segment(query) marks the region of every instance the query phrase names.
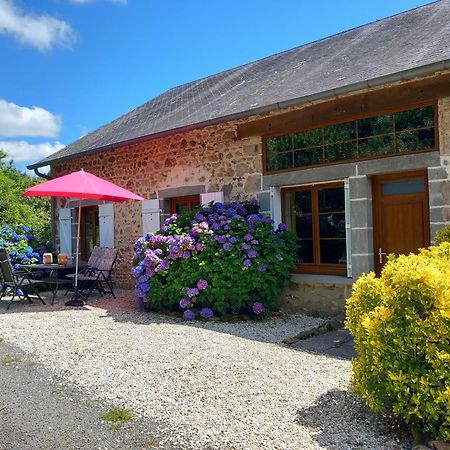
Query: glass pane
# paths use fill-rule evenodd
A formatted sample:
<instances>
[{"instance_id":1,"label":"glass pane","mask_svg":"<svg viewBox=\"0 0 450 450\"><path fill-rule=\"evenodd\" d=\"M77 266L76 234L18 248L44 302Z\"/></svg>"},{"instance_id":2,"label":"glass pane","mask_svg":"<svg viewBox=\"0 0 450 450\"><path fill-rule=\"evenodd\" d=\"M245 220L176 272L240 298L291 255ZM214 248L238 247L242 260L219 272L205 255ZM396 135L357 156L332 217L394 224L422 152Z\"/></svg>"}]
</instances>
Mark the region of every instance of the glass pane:
<instances>
[{"instance_id":1,"label":"glass pane","mask_svg":"<svg viewBox=\"0 0 450 450\"><path fill-rule=\"evenodd\" d=\"M312 212L311 193L310 191L299 191L295 192L295 214L298 215L307 214Z\"/></svg>"},{"instance_id":2,"label":"glass pane","mask_svg":"<svg viewBox=\"0 0 450 450\"><path fill-rule=\"evenodd\" d=\"M387 154L394 153L393 135L387 135L389 136L384 136L365 139L361 139L359 142L360 149L359 150L359 157L366 157Z\"/></svg>"},{"instance_id":3,"label":"glass pane","mask_svg":"<svg viewBox=\"0 0 450 450\"><path fill-rule=\"evenodd\" d=\"M314 129L293 134L293 143L294 149L299 149L311 147L320 146L323 144L323 131L323 128Z\"/></svg>"},{"instance_id":4,"label":"glass pane","mask_svg":"<svg viewBox=\"0 0 450 450\"><path fill-rule=\"evenodd\" d=\"M408 129L428 127L434 127L434 109L432 106L428 106L422 108L400 112L395 114L396 128L397 131L400 131Z\"/></svg>"},{"instance_id":5,"label":"glass pane","mask_svg":"<svg viewBox=\"0 0 450 450\"><path fill-rule=\"evenodd\" d=\"M398 181L394 182L387 182L382 184L382 195L384 196L397 195L417 193L422 193L425 191L425 187L424 178L416 179Z\"/></svg>"},{"instance_id":6,"label":"glass pane","mask_svg":"<svg viewBox=\"0 0 450 450\"><path fill-rule=\"evenodd\" d=\"M333 143L341 141L346 141L351 140L356 138L356 122L348 122L346 123L329 126L324 129L324 135L325 143Z\"/></svg>"},{"instance_id":7,"label":"glass pane","mask_svg":"<svg viewBox=\"0 0 450 450\"><path fill-rule=\"evenodd\" d=\"M393 133L393 115L382 115L384 116L379 116L363 119L358 120L358 133L359 137L366 137L384 134Z\"/></svg>"},{"instance_id":8,"label":"glass pane","mask_svg":"<svg viewBox=\"0 0 450 450\"><path fill-rule=\"evenodd\" d=\"M299 238L312 238L312 216L308 215L304 215L300 216L296 216L296 231Z\"/></svg>"},{"instance_id":9,"label":"glass pane","mask_svg":"<svg viewBox=\"0 0 450 450\"><path fill-rule=\"evenodd\" d=\"M281 136L268 139L266 144L268 153L269 152L277 152L275 153L292 150L292 140L290 135L283 135L285 136Z\"/></svg>"},{"instance_id":10,"label":"glass pane","mask_svg":"<svg viewBox=\"0 0 450 450\"><path fill-rule=\"evenodd\" d=\"M320 259L322 264L346 264L346 243L345 239L328 239L326 240L320 240Z\"/></svg>"},{"instance_id":11,"label":"glass pane","mask_svg":"<svg viewBox=\"0 0 450 450\"><path fill-rule=\"evenodd\" d=\"M339 214L319 215L320 227L320 238L345 237L346 230L345 229L345 213Z\"/></svg>"},{"instance_id":12,"label":"glass pane","mask_svg":"<svg viewBox=\"0 0 450 450\"><path fill-rule=\"evenodd\" d=\"M301 240L297 252L297 262L302 263L313 263L313 244L312 240Z\"/></svg>"},{"instance_id":13,"label":"glass pane","mask_svg":"<svg viewBox=\"0 0 450 450\"><path fill-rule=\"evenodd\" d=\"M431 148L435 148L435 135L434 128L429 129L425 129L413 131L404 131L397 134L396 138L397 152L411 151Z\"/></svg>"},{"instance_id":14,"label":"glass pane","mask_svg":"<svg viewBox=\"0 0 450 450\"><path fill-rule=\"evenodd\" d=\"M267 152L267 170L270 171L280 170L287 169L292 167L292 152L276 154Z\"/></svg>"},{"instance_id":15,"label":"glass pane","mask_svg":"<svg viewBox=\"0 0 450 450\"><path fill-rule=\"evenodd\" d=\"M323 151L321 147L320 148L308 149L299 150L294 153L294 163L295 167L300 167L304 166L320 164L324 162L323 159Z\"/></svg>"},{"instance_id":16,"label":"glass pane","mask_svg":"<svg viewBox=\"0 0 450 450\"><path fill-rule=\"evenodd\" d=\"M318 191L319 199L319 213L330 212L345 212L345 206L344 187L337 187L335 188L321 189Z\"/></svg>"},{"instance_id":17,"label":"glass pane","mask_svg":"<svg viewBox=\"0 0 450 450\"><path fill-rule=\"evenodd\" d=\"M356 142L347 142L345 143L340 143L326 146L325 151L325 158L327 162L349 159L357 159L357 147Z\"/></svg>"}]
</instances>

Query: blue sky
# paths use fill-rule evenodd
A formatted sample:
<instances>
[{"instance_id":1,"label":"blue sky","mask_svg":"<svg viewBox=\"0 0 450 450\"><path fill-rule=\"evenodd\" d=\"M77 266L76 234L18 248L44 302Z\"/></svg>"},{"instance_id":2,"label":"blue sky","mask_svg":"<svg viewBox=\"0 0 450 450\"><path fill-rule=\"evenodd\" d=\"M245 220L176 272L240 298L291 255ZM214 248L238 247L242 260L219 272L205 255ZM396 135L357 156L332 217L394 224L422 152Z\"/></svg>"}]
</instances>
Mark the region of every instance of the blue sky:
<instances>
[{"instance_id":1,"label":"blue sky","mask_svg":"<svg viewBox=\"0 0 450 450\"><path fill-rule=\"evenodd\" d=\"M0 0L0 149L4 149L21 169L136 107L172 87L385 17L425 4L430 1L408 0L318 0L314 1L286 0L169 1L143 0Z\"/></svg>"}]
</instances>

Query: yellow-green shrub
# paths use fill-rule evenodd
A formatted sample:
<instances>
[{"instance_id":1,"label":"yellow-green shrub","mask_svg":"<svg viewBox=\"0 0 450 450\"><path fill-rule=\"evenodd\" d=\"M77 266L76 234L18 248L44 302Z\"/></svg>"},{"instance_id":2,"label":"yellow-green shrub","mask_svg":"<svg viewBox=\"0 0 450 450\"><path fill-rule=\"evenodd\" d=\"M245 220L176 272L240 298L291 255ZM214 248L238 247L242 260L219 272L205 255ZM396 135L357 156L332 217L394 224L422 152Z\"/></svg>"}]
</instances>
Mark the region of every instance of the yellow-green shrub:
<instances>
[{"instance_id":1,"label":"yellow-green shrub","mask_svg":"<svg viewBox=\"0 0 450 450\"><path fill-rule=\"evenodd\" d=\"M353 335L359 357L353 361L353 386L356 392L361 395L370 408L379 412L391 411L404 419L407 423L414 424L432 437L450 441L450 243L444 243L439 246L424 250L417 255L391 257L383 270L379 279L373 273L360 277L354 286L353 295L348 299L346 325Z\"/></svg>"},{"instance_id":2,"label":"yellow-green shrub","mask_svg":"<svg viewBox=\"0 0 450 450\"><path fill-rule=\"evenodd\" d=\"M438 245L444 242L450 242L450 225L443 227L438 230L435 236L435 241L437 245Z\"/></svg>"}]
</instances>

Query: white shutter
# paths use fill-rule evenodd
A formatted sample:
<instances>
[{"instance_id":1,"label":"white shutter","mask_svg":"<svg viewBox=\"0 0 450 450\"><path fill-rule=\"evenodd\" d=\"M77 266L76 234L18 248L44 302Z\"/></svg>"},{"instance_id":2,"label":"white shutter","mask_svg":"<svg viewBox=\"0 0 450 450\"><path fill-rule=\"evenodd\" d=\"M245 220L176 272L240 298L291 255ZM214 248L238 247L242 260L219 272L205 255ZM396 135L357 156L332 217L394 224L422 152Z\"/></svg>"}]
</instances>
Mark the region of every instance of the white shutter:
<instances>
[{"instance_id":1,"label":"white shutter","mask_svg":"<svg viewBox=\"0 0 450 450\"><path fill-rule=\"evenodd\" d=\"M100 246L103 247L114 248L114 205L111 203L104 204L100 204L98 208L99 208L99 222Z\"/></svg>"},{"instance_id":2,"label":"white shutter","mask_svg":"<svg viewBox=\"0 0 450 450\"><path fill-rule=\"evenodd\" d=\"M142 208L142 218L143 234L154 233L160 230L160 216L161 212L160 207L160 203L159 199L152 199L150 200L146 200L141 202Z\"/></svg>"},{"instance_id":3,"label":"white shutter","mask_svg":"<svg viewBox=\"0 0 450 450\"><path fill-rule=\"evenodd\" d=\"M201 194L201 204L206 206L207 205L212 201L216 203L223 203L224 201L224 196L223 192L212 192L208 193L205 193Z\"/></svg>"},{"instance_id":4,"label":"white shutter","mask_svg":"<svg viewBox=\"0 0 450 450\"><path fill-rule=\"evenodd\" d=\"M281 193L281 189L274 187L270 187L270 206L271 218L274 222L274 228L277 228L280 223L282 223L282 208Z\"/></svg>"},{"instance_id":5,"label":"white shutter","mask_svg":"<svg viewBox=\"0 0 450 450\"><path fill-rule=\"evenodd\" d=\"M60 252L67 254L69 259L73 258L72 257L72 208L59 208L59 226L60 248Z\"/></svg>"},{"instance_id":6,"label":"white shutter","mask_svg":"<svg viewBox=\"0 0 450 450\"><path fill-rule=\"evenodd\" d=\"M346 241L346 248L347 270L347 276L352 279L352 263L351 240L351 234L350 211L350 200L349 183L349 179L345 177L344 182L345 206L345 219Z\"/></svg>"}]
</instances>

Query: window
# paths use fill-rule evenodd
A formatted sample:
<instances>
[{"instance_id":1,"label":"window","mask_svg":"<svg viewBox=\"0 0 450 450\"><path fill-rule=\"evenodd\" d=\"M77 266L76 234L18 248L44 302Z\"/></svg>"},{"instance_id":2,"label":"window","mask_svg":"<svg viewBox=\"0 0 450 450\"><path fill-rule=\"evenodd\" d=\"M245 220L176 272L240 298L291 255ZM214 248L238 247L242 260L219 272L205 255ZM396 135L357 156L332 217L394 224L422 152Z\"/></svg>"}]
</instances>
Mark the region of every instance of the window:
<instances>
[{"instance_id":1,"label":"window","mask_svg":"<svg viewBox=\"0 0 450 450\"><path fill-rule=\"evenodd\" d=\"M346 252L345 205L345 196L343 183L335 183L294 188L282 189L283 213L283 218L289 230L298 235L299 239L299 247L297 253L297 272L345 275L347 267Z\"/></svg>"},{"instance_id":2,"label":"window","mask_svg":"<svg viewBox=\"0 0 450 450\"><path fill-rule=\"evenodd\" d=\"M435 134L435 111L433 105L420 108L360 119L352 121L285 135L268 138L265 143L266 171L290 170L315 165L334 163L349 160L364 159L415 151L432 150L436 149Z\"/></svg>"},{"instance_id":3,"label":"window","mask_svg":"<svg viewBox=\"0 0 450 450\"><path fill-rule=\"evenodd\" d=\"M81 213L80 238L80 256L82 260L87 261L94 247L99 244L100 240L99 231L99 215L98 206L90 206L88 207L82 207Z\"/></svg>"},{"instance_id":4,"label":"window","mask_svg":"<svg viewBox=\"0 0 450 450\"><path fill-rule=\"evenodd\" d=\"M180 214L186 211L191 211L195 207L200 205L200 195L194 195L190 196L176 197L170 199L170 213L173 214L175 213Z\"/></svg>"}]
</instances>

